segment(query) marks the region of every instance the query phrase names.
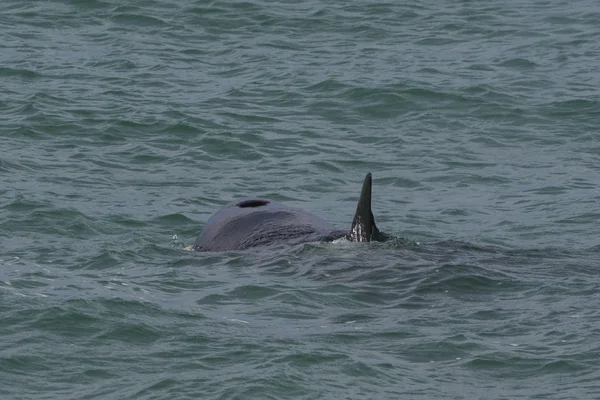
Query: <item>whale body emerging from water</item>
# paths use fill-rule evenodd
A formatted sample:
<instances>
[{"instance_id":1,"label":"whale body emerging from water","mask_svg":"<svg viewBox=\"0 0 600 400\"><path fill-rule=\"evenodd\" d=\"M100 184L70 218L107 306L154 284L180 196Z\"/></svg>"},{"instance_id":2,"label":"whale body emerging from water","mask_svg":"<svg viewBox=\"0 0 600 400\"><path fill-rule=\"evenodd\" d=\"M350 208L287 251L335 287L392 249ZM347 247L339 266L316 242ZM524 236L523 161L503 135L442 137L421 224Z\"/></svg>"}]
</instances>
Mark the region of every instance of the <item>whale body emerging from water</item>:
<instances>
[{"instance_id":1,"label":"whale body emerging from water","mask_svg":"<svg viewBox=\"0 0 600 400\"><path fill-rule=\"evenodd\" d=\"M369 172L365 177L353 222L349 231L339 230L326 221L303 210L288 207L281 203L263 198L250 198L233 201L226 205L209 219L196 240L193 250L200 251L218 251L241 250L255 247L282 244L296 244L310 242L329 242L343 238L353 242L385 241L388 236L377 228L371 208L372 177Z\"/></svg>"}]
</instances>

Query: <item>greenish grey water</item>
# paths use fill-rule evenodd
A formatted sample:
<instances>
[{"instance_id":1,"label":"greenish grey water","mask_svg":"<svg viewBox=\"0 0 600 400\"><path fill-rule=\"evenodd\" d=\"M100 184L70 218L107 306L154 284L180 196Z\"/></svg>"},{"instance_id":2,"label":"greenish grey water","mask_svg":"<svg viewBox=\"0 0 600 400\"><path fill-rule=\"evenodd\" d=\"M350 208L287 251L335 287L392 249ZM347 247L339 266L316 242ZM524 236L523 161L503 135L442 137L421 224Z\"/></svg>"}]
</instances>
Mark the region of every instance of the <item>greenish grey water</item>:
<instances>
[{"instance_id":1,"label":"greenish grey water","mask_svg":"<svg viewBox=\"0 0 600 400\"><path fill-rule=\"evenodd\" d=\"M462 2L376 3L365 1L302 2L100 1L75 0L6 2L0 6L0 399L452 398L457 399L584 399L600 397L600 222L598 177L600 170L600 6L596 1ZM210 215L231 199L251 195L267 196L306 209L342 227L349 226L365 172L374 173L374 211L380 228L400 238L385 244L316 244L234 253L202 254L185 251Z\"/></svg>"}]
</instances>

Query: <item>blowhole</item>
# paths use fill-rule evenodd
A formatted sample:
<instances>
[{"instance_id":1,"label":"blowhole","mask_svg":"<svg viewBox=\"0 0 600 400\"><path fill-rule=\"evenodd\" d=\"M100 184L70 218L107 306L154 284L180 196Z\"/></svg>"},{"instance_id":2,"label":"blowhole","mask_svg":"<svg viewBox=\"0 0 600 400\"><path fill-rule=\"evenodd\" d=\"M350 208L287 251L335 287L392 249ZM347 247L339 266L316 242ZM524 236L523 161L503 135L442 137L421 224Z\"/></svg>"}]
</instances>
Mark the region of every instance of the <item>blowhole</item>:
<instances>
[{"instance_id":1,"label":"blowhole","mask_svg":"<svg viewBox=\"0 0 600 400\"><path fill-rule=\"evenodd\" d=\"M241 202L237 204L237 207L244 208L252 208L264 206L270 203L266 200L255 199L251 199L253 200L246 200Z\"/></svg>"}]
</instances>

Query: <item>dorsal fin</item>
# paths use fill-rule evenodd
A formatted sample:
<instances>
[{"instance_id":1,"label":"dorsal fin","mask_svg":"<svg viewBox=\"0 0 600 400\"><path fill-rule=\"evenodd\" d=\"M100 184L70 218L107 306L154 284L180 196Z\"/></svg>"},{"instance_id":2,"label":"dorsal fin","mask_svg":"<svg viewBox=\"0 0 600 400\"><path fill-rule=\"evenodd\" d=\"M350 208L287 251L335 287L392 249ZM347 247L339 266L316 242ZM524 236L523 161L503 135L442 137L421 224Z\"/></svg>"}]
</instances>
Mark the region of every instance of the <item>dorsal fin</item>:
<instances>
[{"instance_id":1,"label":"dorsal fin","mask_svg":"<svg viewBox=\"0 0 600 400\"><path fill-rule=\"evenodd\" d=\"M373 240L378 240L380 233L376 226L373 214L371 210L372 177L371 173L367 173L365 178L363 184L355 215L353 221L351 229L347 236L347 240L354 242L369 242Z\"/></svg>"}]
</instances>

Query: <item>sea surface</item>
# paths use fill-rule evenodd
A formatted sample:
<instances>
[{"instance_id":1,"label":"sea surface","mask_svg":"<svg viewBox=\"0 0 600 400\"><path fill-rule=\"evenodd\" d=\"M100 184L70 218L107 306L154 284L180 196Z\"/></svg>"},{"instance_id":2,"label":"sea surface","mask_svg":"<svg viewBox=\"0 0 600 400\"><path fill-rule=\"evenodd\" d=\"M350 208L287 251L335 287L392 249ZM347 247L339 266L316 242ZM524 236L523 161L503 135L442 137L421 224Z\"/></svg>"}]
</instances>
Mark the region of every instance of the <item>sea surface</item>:
<instances>
[{"instance_id":1,"label":"sea surface","mask_svg":"<svg viewBox=\"0 0 600 400\"><path fill-rule=\"evenodd\" d=\"M495 1L333 1L2 0L0 7L0 399L600 399L600 2L595 0ZM373 211L379 228L397 238L387 243L315 243L219 253L200 253L188 250L208 218L223 205L237 197L265 196L309 211L349 230L365 173L373 173Z\"/></svg>"}]
</instances>

